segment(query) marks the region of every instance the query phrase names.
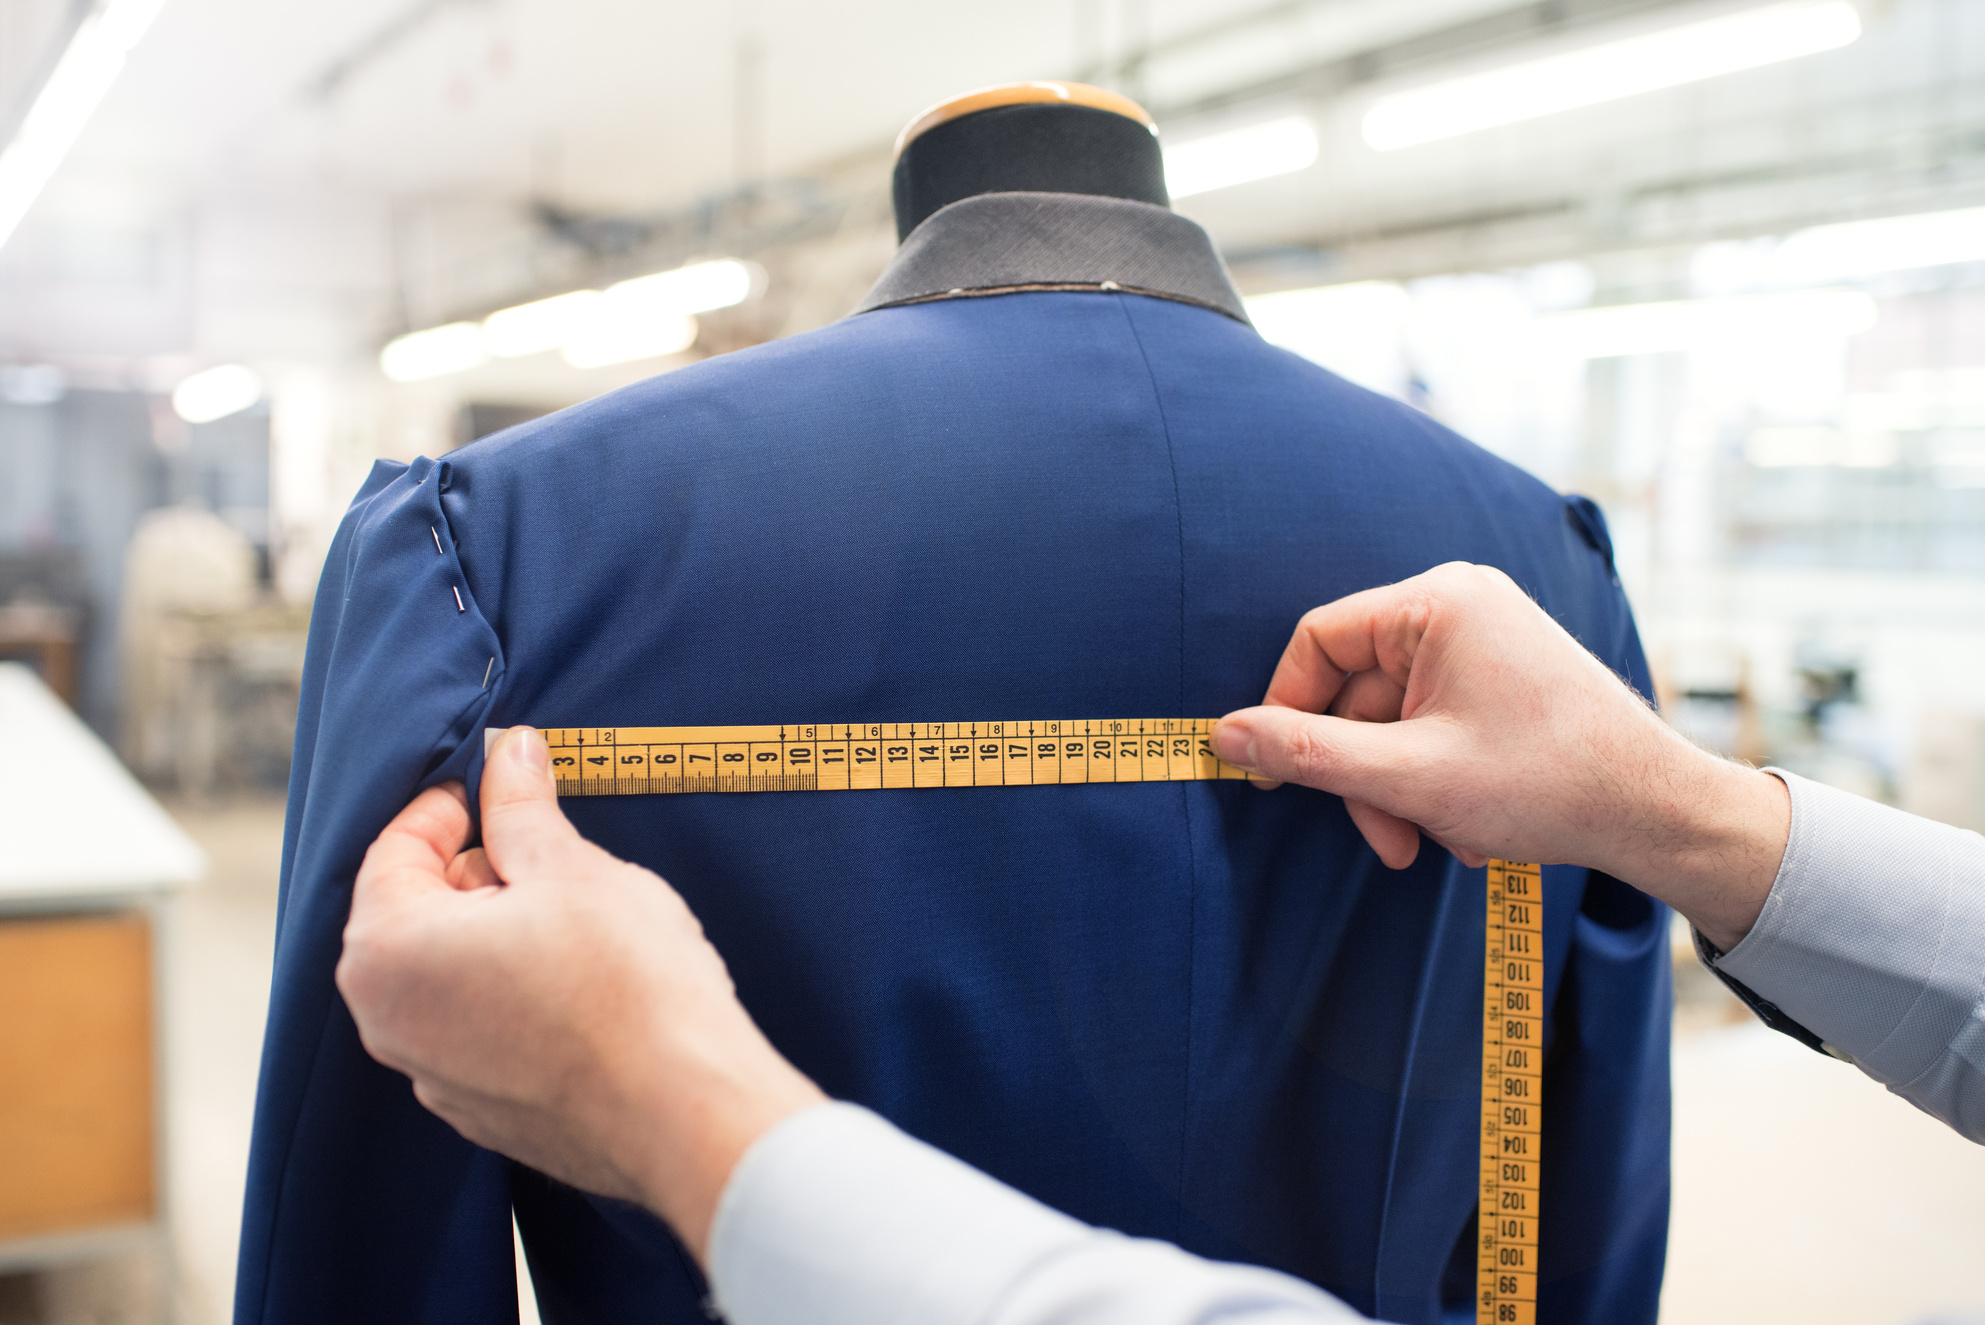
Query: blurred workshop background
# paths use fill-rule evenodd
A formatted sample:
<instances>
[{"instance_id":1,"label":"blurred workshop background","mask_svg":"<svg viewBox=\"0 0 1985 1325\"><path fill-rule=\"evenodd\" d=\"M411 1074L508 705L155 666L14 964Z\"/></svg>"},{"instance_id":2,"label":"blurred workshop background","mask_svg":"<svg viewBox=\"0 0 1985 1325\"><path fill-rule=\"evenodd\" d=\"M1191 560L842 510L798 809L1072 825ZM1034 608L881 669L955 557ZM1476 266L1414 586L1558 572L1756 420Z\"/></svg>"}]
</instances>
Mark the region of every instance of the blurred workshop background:
<instances>
[{"instance_id":1,"label":"blurred workshop background","mask_svg":"<svg viewBox=\"0 0 1985 1325\"><path fill-rule=\"evenodd\" d=\"M1973 0L849 0L561 0L0 0L0 659L0 862L0 1323L225 1320L273 924L283 788L310 599L339 515L374 458L433 455L643 377L833 321L851 308L894 249L886 182L893 134L921 107L976 84L1075 77L1130 93L1158 117L1176 206L1211 230L1266 337L1427 413L1605 510L1669 716L1698 742L1971 828L1985 828L1985 5ZM1665 1320L1763 1325L1985 1323L1985 1155L1831 1062L1753 1024L1678 952L1675 1208ZM40 1027L15 1010L59 1003L71 1020Z\"/></svg>"}]
</instances>

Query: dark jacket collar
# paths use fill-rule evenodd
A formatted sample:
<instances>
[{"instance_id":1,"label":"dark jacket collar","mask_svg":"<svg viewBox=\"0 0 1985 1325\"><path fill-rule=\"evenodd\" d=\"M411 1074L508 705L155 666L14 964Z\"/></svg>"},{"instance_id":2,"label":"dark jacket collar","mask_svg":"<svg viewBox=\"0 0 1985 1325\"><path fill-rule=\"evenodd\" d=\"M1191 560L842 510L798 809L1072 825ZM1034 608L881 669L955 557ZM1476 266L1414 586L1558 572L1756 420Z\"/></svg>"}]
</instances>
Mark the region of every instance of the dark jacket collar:
<instances>
[{"instance_id":1,"label":"dark jacket collar","mask_svg":"<svg viewBox=\"0 0 1985 1325\"><path fill-rule=\"evenodd\" d=\"M978 195L946 206L928 217L904 240L892 262L854 311L858 313L895 305L1034 290L1119 290L1194 304L1248 323L1243 304L1206 232L1194 222L1156 205L1114 198L1064 193L1013 192Z\"/></svg>"}]
</instances>

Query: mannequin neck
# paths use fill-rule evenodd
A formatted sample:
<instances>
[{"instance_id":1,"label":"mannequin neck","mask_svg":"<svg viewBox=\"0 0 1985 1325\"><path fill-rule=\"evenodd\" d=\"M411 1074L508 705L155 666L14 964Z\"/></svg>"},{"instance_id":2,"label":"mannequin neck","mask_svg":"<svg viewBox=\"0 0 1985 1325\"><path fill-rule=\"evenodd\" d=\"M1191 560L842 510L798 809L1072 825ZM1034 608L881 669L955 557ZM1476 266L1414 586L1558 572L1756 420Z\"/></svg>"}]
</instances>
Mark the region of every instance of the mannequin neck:
<instances>
[{"instance_id":1,"label":"mannequin neck","mask_svg":"<svg viewBox=\"0 0 1985 1325\"><path fill-rule=\"evenodd\" d=\"M1123 115L1082 105L1035 103L994 107L939 124L913 139L899 155L892 180L899 242L935 210L968 197L997 192L1060 192L1121 198L1169 207L1158 138L1144 125Z\"/></svg>"}]
</instances>

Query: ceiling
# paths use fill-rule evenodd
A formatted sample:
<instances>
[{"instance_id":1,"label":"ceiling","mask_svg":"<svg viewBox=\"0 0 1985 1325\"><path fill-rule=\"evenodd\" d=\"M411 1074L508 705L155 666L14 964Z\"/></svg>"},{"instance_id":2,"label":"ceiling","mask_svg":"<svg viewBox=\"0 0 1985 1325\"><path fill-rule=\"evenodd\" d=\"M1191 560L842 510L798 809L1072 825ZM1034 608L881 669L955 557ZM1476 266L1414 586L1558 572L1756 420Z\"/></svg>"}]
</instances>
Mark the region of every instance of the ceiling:
<instances>
[{"instance_id":1,"label":"ceiling","mask_svg":"<svg viewBox=\"0 0 1985 1325\"><path fill-rule=\"evenodd\" d=\"M837 315L887 256L882 187L893 132L924 105L966 88L1010 79L1086 75L1142 97L1174 139L1295 105L1316 119L1324 148L1314 169L1191 199L1180 208L1209 226L1245 284L1257 289L1358 276L1490 267L1768 230L1839 212L1985 194L1985 7L1972 0L1901 0L1871 6L1867 37L1843 51L1406 152L1374 154L1356 136L1357 117L1372 91L1478 60L1505 60L1610 22L1736 0L1291 0L1246 8L1216 0L1005 0L1001 3L591 0L171 0L20 233L0 253L0 359L46 358L136 382L231 356L259 361L365 361L383 337L749 237L711 205L750 181L805 181L812 228L789 229L766 262L787 284L778 332ZM72 0L0 0L0 115L38 75ZM545 225L545 207L593 226L580 237ZM645 238L618 251L596 241L624 222Z\"/></svg>"}]
</instances>

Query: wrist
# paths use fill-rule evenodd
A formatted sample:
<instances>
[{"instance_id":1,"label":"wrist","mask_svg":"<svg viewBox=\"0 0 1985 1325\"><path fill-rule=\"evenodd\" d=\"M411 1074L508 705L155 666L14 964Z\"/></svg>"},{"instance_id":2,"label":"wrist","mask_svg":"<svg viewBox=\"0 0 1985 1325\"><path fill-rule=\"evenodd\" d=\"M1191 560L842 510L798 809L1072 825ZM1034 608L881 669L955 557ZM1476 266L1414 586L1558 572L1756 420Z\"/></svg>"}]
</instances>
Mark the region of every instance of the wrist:
<instances>
[{"instance_id":1,"label":"wrist","mask_svg":"<svg viewBox=\"0 0 1985 1325\"><path fill-rule=\"evenodd\" d=\"M740 1159L761 1137L792 1115L828 1100L826 1095L755 1033L752 1044L723 1043L700 1051L678 1048L657 1058L661 1070L644 1079L626 1124L630 1176L644 1206L669 1223L700 1263L706 1260L710 1227L721 1195Z\"/></svg>"},{"instance_id":2,"label":"wrist","mask_svg":"<svg viewBox=\"0 0 1985 1325\"><path fill-rule=\"evenodd\" d=\"M1624 849L1604 869L1681 912L1715 947L1728 952L1749 933L1770 893L1790 833L1790 799L1784 784L1772 775L1706 753L1670 733L1671 745L1645 766L1618 841Z\"/></svg>"}]
</instances>

